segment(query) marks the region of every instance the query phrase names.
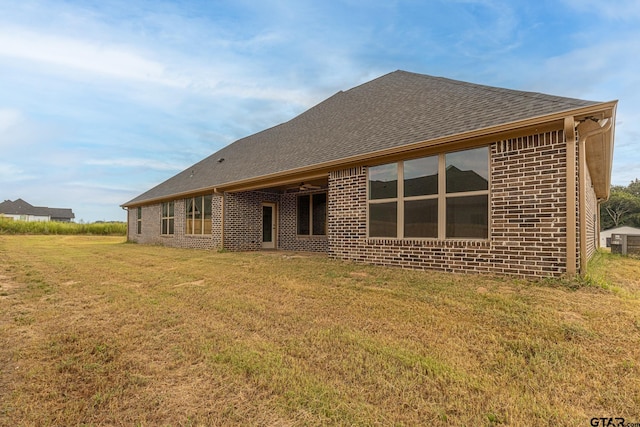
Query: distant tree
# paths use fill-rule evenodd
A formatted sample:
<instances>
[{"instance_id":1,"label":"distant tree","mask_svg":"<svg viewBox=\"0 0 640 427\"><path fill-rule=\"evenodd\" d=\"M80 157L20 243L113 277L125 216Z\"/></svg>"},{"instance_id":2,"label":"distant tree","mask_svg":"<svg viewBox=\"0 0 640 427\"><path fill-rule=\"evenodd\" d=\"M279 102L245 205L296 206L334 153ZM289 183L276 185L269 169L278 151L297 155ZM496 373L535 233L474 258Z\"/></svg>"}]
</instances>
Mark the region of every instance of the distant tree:
<instances>
[{"instance_id":1,"label":"distant tree","mask_svg":"<svg viewBox=\"0 0 640 427\"><path fill-rule=\"evenodd\" d=\"M628 219L626 223L631 226L635 227L640 228L640 213L637 213L629 215Z\"/></svg>"},{"instance_id":2,"label":"distant tree","mask_svg":"<svg viewBox=\"0 0 640 427\"><path fill-rule=\"evenodd\" d=\"M626 188L626 191L633 195L637 197L640 197L640 180L636 178L636 179L629 184Z\"/></svg>"},{"instance_id":3,"label":"distant tree","mask_svg":"<svg viewBox=\"0 0 640 427\"><path fill-rule=\"evenodd\" d=\"M601 228L604 229L626 225L635 225L636 221L640 221L640 181L636 179L628 187L616 186L612 187L609 200L601 205ZM631 192L637 188L639 192L638 196Z\"/></svg>"}]
</instances>

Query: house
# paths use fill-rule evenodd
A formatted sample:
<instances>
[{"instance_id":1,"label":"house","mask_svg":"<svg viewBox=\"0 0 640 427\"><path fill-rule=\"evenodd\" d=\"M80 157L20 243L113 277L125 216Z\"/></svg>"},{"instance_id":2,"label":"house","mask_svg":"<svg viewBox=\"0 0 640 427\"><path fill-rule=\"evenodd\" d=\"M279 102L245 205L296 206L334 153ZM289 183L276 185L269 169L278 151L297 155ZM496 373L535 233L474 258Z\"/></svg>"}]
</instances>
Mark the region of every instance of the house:
<instances>
[{"instance_id":1,"label":"house","mask_svg":"<svg viewBox=\"0 0 640 427\"><path fill-rule=\"evenodd\" d=\"M609 247L611 246L610 242L612 234L640 235L640 228L633 227L629 226L621 226L609 229L600 231L600 247Z\"/></svg>"},{"instance_id":2,"label":"house","mask_svg":"<svg viewBox=\"0 0 640 427\"><path fill-rule=\"evenodd\" d=\"M193 248L223 248L230 251L254 251L267 249L326 252L330 257L366 263L457 272L495 273L522 276L554 276L581 273L598 245L598 203L609 198L616 102L596 102L492 87L401 71L395 71L343 92L339 92L287 122L240 139L122 205L128 210L128 239L134 242Z\"/></svg>"},{"instance_id":3,"label":"house","mask_svg":"<svg viewBox=\"0 0 640 427\"><path fill-rule=\"evenodd\" d=\"M35 207L20 198L14 201L6 200L0 204L0 216L11 218L15 220L19 220L32 222L43 221L48 221L69 222L73 220L75 216L71 209L61 208Z\"/></svg>"}]
</instances>

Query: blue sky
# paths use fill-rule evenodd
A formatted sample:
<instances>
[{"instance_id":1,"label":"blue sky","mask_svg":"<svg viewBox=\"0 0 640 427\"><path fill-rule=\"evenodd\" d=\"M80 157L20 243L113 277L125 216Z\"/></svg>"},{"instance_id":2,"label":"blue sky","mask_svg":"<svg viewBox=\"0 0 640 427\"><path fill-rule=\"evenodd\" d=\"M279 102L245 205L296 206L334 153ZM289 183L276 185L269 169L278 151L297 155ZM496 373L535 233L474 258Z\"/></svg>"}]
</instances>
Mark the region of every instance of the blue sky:
<instances>
[{"instance_id":1,"label":"blue sky","mask_svg":"<svg viewBox=\"0 0 640 427\"><path fill-rule=\"evenodd\" d=\"M316 1L292 0L174 1L103 0L89 1L0 0L0 200L22 198L37 206L73 208L78 221L126 220L125 212L118 206L235 140L287 120L337 92L398 69L501 87L600 101L619 100L612 183L624 186L640 175L640 8L638 0L601 1L587 0L444 0L386 1L368 0Z\"/></svg>"}]
</instances>

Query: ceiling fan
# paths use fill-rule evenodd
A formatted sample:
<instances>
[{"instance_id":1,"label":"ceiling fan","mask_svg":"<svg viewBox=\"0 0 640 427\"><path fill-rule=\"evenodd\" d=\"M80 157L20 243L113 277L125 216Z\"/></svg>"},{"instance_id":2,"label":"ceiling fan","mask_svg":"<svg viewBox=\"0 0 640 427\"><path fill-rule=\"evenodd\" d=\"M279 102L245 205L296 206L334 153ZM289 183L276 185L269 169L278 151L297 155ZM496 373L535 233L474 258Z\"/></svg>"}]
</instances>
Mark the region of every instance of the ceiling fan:
<instances>
[{"instance_id":1,"label":"ceiling fan","mask_svg":"<svg viewBox=\"0 0 640 427\"><path fill-rule=\"evenodd\" d=\"M316 190L321 188L320 186L302 182L299 185L292 187L287 188L287 191L293 190L302 191Z\"/></svg>"}]
</instances>

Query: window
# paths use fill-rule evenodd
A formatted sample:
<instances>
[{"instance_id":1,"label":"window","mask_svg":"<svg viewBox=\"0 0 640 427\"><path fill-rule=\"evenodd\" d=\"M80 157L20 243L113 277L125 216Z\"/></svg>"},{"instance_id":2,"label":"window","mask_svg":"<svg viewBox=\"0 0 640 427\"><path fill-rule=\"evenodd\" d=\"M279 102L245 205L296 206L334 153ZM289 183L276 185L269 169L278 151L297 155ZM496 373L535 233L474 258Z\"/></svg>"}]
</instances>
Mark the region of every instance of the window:
<instances>
[{"instance_id":1,"label":"window","mask_svg":"<svg viewBox=\"0 0 640 427\"><path fill-rule=\"evenodd\" d=\"M212 230L212 196L209 195L191 198L185 200L186 210L186 234L192 234L196 235L211 234Z\"/></svg>"},{"instance_id":2,"label":"window","mask_svg":"<svg viewBox=\"0 0 640 427\"><path fill-rule=\"evenodd\" d=\"M320 193L301 195L297 196L297 235L326 235L327 199L327 193Z\"/></svg>"},{"instance_id":3,"label":"window","mask_svg":"<svg viewBox=\"0 0 640 427\"><path fill-rule=\"evenodd\" d=\"M161 233L161 234L166 235L174 235L174 201L162 203Z\"/></svg>"},{"instance_id":4,"label":"window","mask_svg":"<svg viewBox=\"0 0 640 427\"><path fill-rule=\"evenodd\" d=\"M137 209L137 234L141 234L142 228L142 209L143 208L139 207Z\"/></svg>"},{"instance_id":5,"label":"window","mask_svg":"<svg viewBox=\"0 0 640 427\"><path fill-rule=\"evenodd\" d=\"M373 237L406 238L462 238L487 239L489 211L488 198L489 159L487 146L474 149L448 153L373 167L369 168L368 187L368 236Z\"/></svg>"},{"instance_id":6,"label":"window","mask_svg":"<svg viewBox=\"0 0 640 427\"><path fill-rule=\"evenodd\" d=\"M438 178L439 156L431 156L403 162L404 228L404 237L419 238L438 238Z\"/></svg>"},{"instance_id":7,"label":"window","mask_svg":"<svg viewBox=\"0 0 640 427\"><path fill-rule=\"evenodd\" d=\"M397 164L389 164L370 168L369 173L369 199L376 201L369 204L369 228L370 236L381 237L395 237L397 234L397 211L398 171Z\"/></svg>"},{"instance_id":8,"label":"window","mask_svg":"<svg viewBox=\"0 0 640 427\"><path fill-rule=\"evenodd\" d=\"M475 149L456 152L446 154L446 238L488 238L488 148L484 147Z\"/></svg>"}]
</instances>

